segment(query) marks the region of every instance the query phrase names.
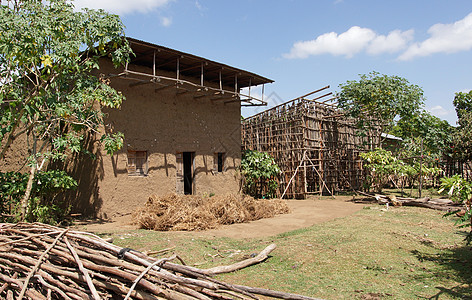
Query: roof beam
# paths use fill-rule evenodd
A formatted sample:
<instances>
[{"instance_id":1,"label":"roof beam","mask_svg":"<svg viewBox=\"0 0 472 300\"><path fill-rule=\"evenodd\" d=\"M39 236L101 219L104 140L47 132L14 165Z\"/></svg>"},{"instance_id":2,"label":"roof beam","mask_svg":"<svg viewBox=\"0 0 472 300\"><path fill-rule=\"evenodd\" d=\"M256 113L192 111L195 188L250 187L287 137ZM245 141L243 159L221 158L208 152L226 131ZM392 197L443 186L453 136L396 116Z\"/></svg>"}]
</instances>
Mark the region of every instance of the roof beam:
<instances>
[{"instance_id":1,"label":"roof beam","mask_svg":"<svg viewBox=\"0 0 472 300\"><path fill-rule=\"evenodd\" d=\"M191 70L199 68L201 63L205 63L205 81L218 83L219 79L219 72L222 71L222 81L224 86L232 86L234 73L239 73L238 84L238 88L245 87L249 85L249 77L252 77L251 84L258 85L265 83L269 83L273 81L259 75L223 64L190 54L158 45L138 40L131 38L127 38L133 50L137 56L132 62L137 64L146 66L152 68L154 64L154 57L153 53L157 51L156 62L155 64L157 68L164 67L163 69L167 71L175 71L175 59L181 56L180 67L181 76L190 71L191 76L196 76L201 75Z\"/></svg>"},{"instance_id":2,"label":"roof beam","mask_svg":"<svg viewBox=\"0 0 472 300\"><path fill-rule=\"evenodd\" d=\"M126 70L115 77L122 77L125 79L129 79L138 80L138 83L134 85L144 84L144 82L154 82L162 86L155 89L156 92L165 89L172 87L178 87L178 85L186 85L191 86L195 88L195 92L200 92L204 91L208 93L212 92L223 95L224 94L232 95L232 97L237 97L242 101L251 103L258 106L261 105L267 105L267 103L262 100L258 99L254 97L242 94L237 91L236 92L228 90L215 88L213 87L200 85L183 79L177 78L173 78L162 76L155 76L151 74L145 73L130 70ZM128 76L133 75L147 77L152 78L148 81L139 78L135 78ZM170 84L164 84L159 81L168 81L173 82ZM235 76L235 84L237 88L237 76ZM255 101L260 104L255 104L250 101ZM242 100L241 97L245 97Z\"/></svg>"}]
</instances>

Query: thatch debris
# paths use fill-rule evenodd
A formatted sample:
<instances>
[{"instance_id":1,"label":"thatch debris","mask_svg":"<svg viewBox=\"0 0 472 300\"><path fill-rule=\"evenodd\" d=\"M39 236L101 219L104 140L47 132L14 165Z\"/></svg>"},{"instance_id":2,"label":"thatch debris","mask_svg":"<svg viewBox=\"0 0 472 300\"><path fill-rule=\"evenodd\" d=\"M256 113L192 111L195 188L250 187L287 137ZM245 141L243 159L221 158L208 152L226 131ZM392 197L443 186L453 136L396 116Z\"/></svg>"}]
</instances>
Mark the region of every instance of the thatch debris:
<instances>
[{"instance_id":1,"label":"thatch debris","mask_svg":"<svg viewBox=\"0 0 472 300\"><path fill-rule=\"evenodd\" d=\"M134 214L133 218L140 228L163 231L172 230L202 230L214 228L220 225L225 225L248 222L264 218L269 218L279 214L289 213L289 209L285 200L277 199L255 199L249 196L233 195L217 195L210 197L204 197L193 195L183 195L171 194L164 196L151 196L143 207L138 209Z\"/></svg>"},{"instance_id":2,"label":"thatch debris","mask_svg":"<svg viewBox=\"0 0 472 300\"><path fill-rule=\"evenodd\" d=\"M213 274L228 272L257 263L267 258L268 254L275 249L275 244L270 245L254 258L243 263L204 270L170 262L178 258L175 254L168 258L155 259L135 250L120 247L107 242L93 234L66 229L38 223L26 223L10 224L0 223L0 299L152 299L197 299L201 300L218 299L230 300L234 298L243 299L257 299L256 294L283 299L310 300L314 298L257 288L230 284L209 277Z\"/></svg>"}]
</instances>

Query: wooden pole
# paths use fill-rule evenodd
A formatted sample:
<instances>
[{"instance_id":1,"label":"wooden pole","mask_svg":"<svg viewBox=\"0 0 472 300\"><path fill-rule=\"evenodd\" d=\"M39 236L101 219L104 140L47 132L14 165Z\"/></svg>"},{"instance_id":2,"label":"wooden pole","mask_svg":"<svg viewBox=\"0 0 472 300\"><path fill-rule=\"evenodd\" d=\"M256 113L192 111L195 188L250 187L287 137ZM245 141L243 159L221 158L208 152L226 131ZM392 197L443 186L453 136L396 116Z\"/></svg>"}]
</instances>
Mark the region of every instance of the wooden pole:
<instances>
[{"instance_id":1,"label":"wooden pole","mask_svg":"<svg viewBox=\"0 0 472 300\"><path fill-rule=\"evenodd\" d=\"M304 195L305 193L304 197L306 198L306 194L308 193L307 180L307 170L306 161L307 160L303 159L304 161Z\"/></svg>"},{"instance_id":2,"label":"wooden pole","mask_svg":"<svg viewBox=\"0 0 472 300\"><path fill-rule=\"evenodd\" d=\"M238 93L238 75L236 72L235 77L235 93Z\"/></svg>"},{"instance_id":3,"label":"wooden pole","mask_svg":"<svg viewBox=\"0 0 472 300\"><path fill-rule=\"evenodd\" d=\"M422 196L422 190L423 180L422 176L423 158L423 138L421 138L421 146L420 160L419 181L419 188L418 195L420 199Z\"/></svg>"},{"instance_id":4,"label":"wooden pole","mask_svg":"<svg viewBox=\"0 0 472 300\"><path fill-rule=\"evenodd\" d=\"M156 52L154 49L153 56L153 76L156 76Z\"/></svg>"},{"instance_id":5,"label":"wooden pole","mask_svg":"<svg viewBox=\"0 0 472 300\"><path fill-rule=\"evenodd\" d=\"M287 191L290 186L291 183L297 174L298 171L301 166L302 166L304 160L303 158L302 160L298 166L297 167L293 175L289 181L281 197L282 200L285 195ZM303 153L303 157L304 159L305 155L306 149L305 152Z\"/></svg>"},{"instance_id":6,"label":"wooden pole","mask_svg":"<svg viewBox=\"0 0 472 300\"><path fill-rule=\"evenodd\" d=\"M323 192L323 187L322 182L324 182L323 173L324 175L323 164L323 146L322 127L322 122L320 119L319 124L319 148L318 152L319 162L319 166L320 170L318 174L319 178L320 194L320 198L322 196Z\"/></svg>"},{"instance_id":7,"label":"wooden pole","mask_svg":"<svg viewBox=\"0 0 472 300\"><path fill-rule=\"evenodd\" d=\"M248 93L249 98L251 95L251 78L249 78L249 82Z\"/></svg>"},{"instance_id":8,"label":"wooden pole","mask_svg":"<svg viewBox=\"0 0 472 300\"><path fill-rule=\"evenodd\" d=\"M178 80L179 80L180 74L180 58L177 58L177 68L176 73L177 71L176 78Z\"/></svg>"},{"instance_id":9,"label":"wooden pole","mask_svg":"<svg viewBox=\"0 0 472 300\"><path fill-rule=\"evenodd\" d=\"M222 85L222 78L221 69L219 72L219 89L222 90L223 90Z\"/></svg>"},{"instance_id":10,"label":"wooden pole","mask_svg":"<svg viewBox=\"0 0 472 300\"><path fill-rule=\"evenodd\" d=\"M201 66L201 86L204 86L204 64L202 61Z\"/></svg>"},{"instance_id":11,"label":"wooden pole","mask_svg":"<svg viewBox=\"0 0 472 300\"><path fill-rule=\"evenodd\" d=\"M324 186L334 199L334 197L335 197L333 192L331 192L331 191L328 187L323 179L321 178L321 181L320 186L324 185ZM308 156L307 158L313 167L313 169L317 172L320 177L321 177L319 173L318 172L314 166L314 164Z\"/></svg>"}]
</instances>

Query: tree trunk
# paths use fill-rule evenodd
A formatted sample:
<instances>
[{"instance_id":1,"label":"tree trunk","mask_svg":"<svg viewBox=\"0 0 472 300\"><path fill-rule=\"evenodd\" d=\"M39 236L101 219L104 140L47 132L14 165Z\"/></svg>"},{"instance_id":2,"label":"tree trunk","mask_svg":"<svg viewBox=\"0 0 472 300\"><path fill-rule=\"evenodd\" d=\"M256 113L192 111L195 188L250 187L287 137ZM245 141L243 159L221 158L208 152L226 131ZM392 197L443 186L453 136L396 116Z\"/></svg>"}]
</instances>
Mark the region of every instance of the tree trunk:
<instances>
[{"instance_id":1,"label":"tree trunk","mask_svg":"<svg viewBox=\"0 0 472 300\"><path fill-rule=\"evenodd\" d=\"M34 161L33 165L30 170L30 173L25 193L21 201L21 208L20 217L21 221L24 221L27 214L27 212L29 201L31 194L34 179L37 169L37 163L35 162Z\"/></svg>"}]
</instances>

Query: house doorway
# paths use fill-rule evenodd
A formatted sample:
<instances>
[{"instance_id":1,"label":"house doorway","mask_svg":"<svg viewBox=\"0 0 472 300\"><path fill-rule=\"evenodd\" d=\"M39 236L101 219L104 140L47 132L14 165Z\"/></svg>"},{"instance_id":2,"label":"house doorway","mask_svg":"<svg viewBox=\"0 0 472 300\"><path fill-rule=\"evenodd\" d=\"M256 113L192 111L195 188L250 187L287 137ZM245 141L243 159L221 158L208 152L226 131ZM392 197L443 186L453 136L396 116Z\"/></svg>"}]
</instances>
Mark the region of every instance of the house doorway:
<instances>
[{"instance_id":1,"label":"house doorway","mask_svg":"<svg viewBox=\"0 0 472 300\"><path fill-rule=\"evenodd\" d=\"M194 156L194 152L183 152L183 169L184 189L184 193L185 195L189 195L193 194L193 168Z\"/></svg>"}]
</instances>

